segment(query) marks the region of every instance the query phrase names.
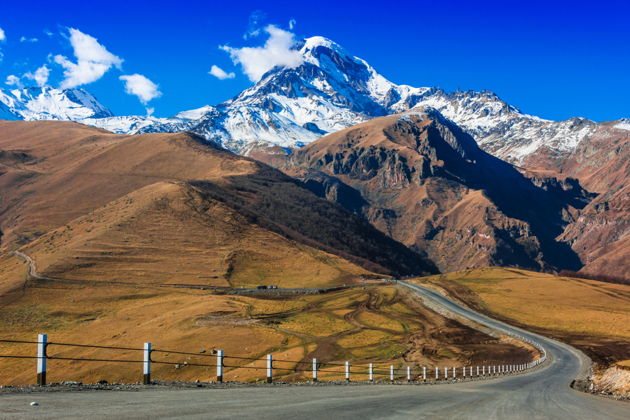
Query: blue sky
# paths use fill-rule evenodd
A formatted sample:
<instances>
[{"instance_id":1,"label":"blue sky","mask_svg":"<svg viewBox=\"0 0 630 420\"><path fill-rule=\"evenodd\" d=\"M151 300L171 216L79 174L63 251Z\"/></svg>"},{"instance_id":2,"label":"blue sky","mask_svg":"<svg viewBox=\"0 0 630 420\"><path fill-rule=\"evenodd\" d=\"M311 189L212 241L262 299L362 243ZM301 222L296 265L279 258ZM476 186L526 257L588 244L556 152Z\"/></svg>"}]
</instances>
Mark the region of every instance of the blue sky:
<instances>
[{"instance_id":1,"label":"blue sky","mask_svg":"<svg viewBox=\"0 0 630 420\"><path fill-rule=\"evenodd\" d=\"M63 80L63 66L54 57L58 55L76 63L67 28L74 28L96 39L113 56L124 61L112 66L100 79L82 86L118 115L145 113L145 105L135 96L126 94L121 75L141 74L156 84L162 95L147 102L157 116L168 116L184 110L221 102L235 95L252 83L218 46L225 45L236 47L262 45L266 36L244 38L244 33L267 24L274 24L288 31L291 19L296 22L292 30L298 38L319 35L328 37L345 47L349 52L366 60L392 82L418 86L437 86L450 90L459 89L490 90L525 112L552 119L582 116L601 121L630 116L630 1L569 2L548 0L520 2L408 1L351 2L333 1L302 2L290 1L234 1L230 2L194 1L165 2L109 1L92 8L88 2L32 0L28 2L3 2L0 26L6 38L0 42L0 81L5 88L8 75L22 76L46 64L50 71L48 84L58 87ZM235 78L221 80L207 73L213 64L235 74ZM252 25L252 14L259 17L257 25Z\"/></svg>"}]
</instances>

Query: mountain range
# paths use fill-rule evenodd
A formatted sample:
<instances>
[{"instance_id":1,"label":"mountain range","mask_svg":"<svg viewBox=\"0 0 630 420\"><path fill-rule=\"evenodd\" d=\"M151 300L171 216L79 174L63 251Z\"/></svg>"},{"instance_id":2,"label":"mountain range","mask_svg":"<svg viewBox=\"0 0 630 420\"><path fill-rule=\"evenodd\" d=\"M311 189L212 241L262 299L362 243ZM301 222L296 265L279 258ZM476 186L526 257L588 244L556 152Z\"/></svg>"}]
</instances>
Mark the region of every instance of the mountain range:
<instances>
[{"instance_id":1,"label":"mountain range","mask_svg":"<svg viewBox=\"0 0 630 420\"><path fill-rule=\"evenodd\" d=\"M315 36L304 40L296 46L302 57L302 64L294 68L276 67L265 74L258 83L224 103L181 112L170 118L159 118L147 116L115 116L84 89L26 88L0 91L0 111L5 119L21 119L28 120L51 119L79 121L117 133L176 132L191 131L236 153L245 154L255 146L265 145L298 148L328 134L376 117L398 113L417 107L432 107L471 134L483 149L507 161L519 163L543 153L551 153L557 158L571 153L581 141L603 130L630 130L630 119L623 119L611 124L599 124L584 118L572 118L565 121L551 121L525 114L490 91L461 91L449 92L433 87L415 87L394 84L381 75L364 60L349 54L341 46L326 38Z\"/></svg>"},{"instance_id":2,"label":"mountain range","mask_svg":"<svg viewBox=\"0 0 630 420\"><path fill-rule=\"evenodd\" d=\"M167 119L148 116L115 116L84 89L26 88L0 91L0 119L44 120L51 119L76 121L113 132L129 134L190 132L229 151L259 159L298 177L321 196L329 199L366 219L383 232L431 259L442 269L450 270L483 265L515 265L540 269L581 269L629 276L630 266L625 262L629 235L628 148L630 119L598 123L582 118L551 121L528 115L488 91L446 91L433 87L415 87L393 84L362 59L353 56L336 43L323 37L310 37L297 44L303 63L293 68L277 67L264 74L258 83L224 103L181 112ZM465 248L488 235L489 243L475 244L477 251ZM614 272L610 263L621 264L621 271ZM451 214L458 205L460 214Z\"/></svg>"}]
</instances>

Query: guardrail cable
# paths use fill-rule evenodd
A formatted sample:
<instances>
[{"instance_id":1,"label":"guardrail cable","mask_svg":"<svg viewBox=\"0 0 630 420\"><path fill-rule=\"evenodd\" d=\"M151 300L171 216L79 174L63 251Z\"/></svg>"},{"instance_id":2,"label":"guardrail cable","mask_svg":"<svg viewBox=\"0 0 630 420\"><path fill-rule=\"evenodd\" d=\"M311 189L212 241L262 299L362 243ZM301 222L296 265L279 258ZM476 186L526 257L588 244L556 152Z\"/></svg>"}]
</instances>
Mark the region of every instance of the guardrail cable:
<instances>
[{"instance_id":1,"label":"guardrail cable","mask_svg":"<svg viewBox=\"0 0 630 420\"><path fill-rule=\"evenodd\" d=\"M150 383L150 365L154 364L181 367L202 367L211 368L219 366L232 369L269 370L269 365L263 366L264 362L271 363L272 370L293 373L313 373L315 379L317 373L332 374L326 376L335 376L352 375L362 377L369 376L371 381L376 375L387 377L391 380L407 377L407 379L419 378L421 371L424 380L433 379L433 369L435 369L435 381L459 378L494 376L498 374L509 374L535 367L547 359L546 350L538 343L520 336L513 337L527 342L540 351L540 357L526 363L479 361L475 364L477 374L473 374L473 366L468 366L468 375L466 375L466 367L432 367L414 364L412 376L411 366L403 363L403 367L397 367L391 362L379 362L375 363L361 362L340 363L317 360L299 360L273 359L265 357L249 357L226 355L220 350L206 354L204 349L199 353L161 349L152 349L150 343L146 343L144 348L83 344L59 342L47 342L46 334L40 334L38 341L5 339L0 339L0 343L19 344L38 344L38 355L0 355L0 358L17 359L38 359L38 378L41 363L45 374L45 359L82 362L143 363L145 368L145 383ZM125 351L144 351L144 360L112 359L93 357L68 357L64 355L47 355L45 350L51 346L56 346ZM186 355L188 360L194 357L217 358L215 363L203 363L180 361L152 360L151 354L178 355ZM223 364L225 359L233 359L237 361L251 362L244 365ZM287 363L295 364L292 368L279 366ZM262 366L251 366L259 361ZM399 366L402 363L394 363Z\"/></svg>"}]
</instances>

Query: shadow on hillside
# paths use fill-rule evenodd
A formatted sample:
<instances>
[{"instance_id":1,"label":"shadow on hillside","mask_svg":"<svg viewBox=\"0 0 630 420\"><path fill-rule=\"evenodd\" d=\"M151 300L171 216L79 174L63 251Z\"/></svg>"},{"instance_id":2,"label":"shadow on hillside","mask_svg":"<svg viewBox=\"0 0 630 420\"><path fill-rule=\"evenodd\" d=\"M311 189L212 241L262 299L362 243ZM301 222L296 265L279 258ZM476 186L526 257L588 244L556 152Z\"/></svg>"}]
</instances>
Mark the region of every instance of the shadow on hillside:
<instances>
[{"instance_id":1,"label":"shadow on hillside","mask_svg":"<svg viewBox=\"0 0 630 420\"><path fill-rule=\"evenodd\" d=\"M426 274L438 272L436 266L428 259L382 233L365 220L351 213L339 205L318 197L306 188L298 181L270 167L264 166L254 175L228 177L229 183L220 185L204 181L193 181L189 183L217 200L233 208L256 224L291 239L345 258L371 271L396 275Z\"/></svg>"},{"instance_id":2,"label":"shadow on hillside","mask_svg":"<svg viewBox=\"0 0 630 420\"><path fill-rule=\"evenodd\" d=\"M471 136L454 124L447 120L442 121L456 137L463 150L457 151L447 143L435 125L429 126L431 141L437 151L439 159L445 162L443 176L457 181L473 189L481 190L506 216L524 221L530 225L532 232L540 241L540 247L546 263L557 269L578 270L582 265L580 259L567 243L556 241L556 237L561 234L568 221L563 218L569 205L582 209L588 202L588 194L580 187L559 196L536 185L510 164L483 151Z\"/></svg>"}]
</instances>

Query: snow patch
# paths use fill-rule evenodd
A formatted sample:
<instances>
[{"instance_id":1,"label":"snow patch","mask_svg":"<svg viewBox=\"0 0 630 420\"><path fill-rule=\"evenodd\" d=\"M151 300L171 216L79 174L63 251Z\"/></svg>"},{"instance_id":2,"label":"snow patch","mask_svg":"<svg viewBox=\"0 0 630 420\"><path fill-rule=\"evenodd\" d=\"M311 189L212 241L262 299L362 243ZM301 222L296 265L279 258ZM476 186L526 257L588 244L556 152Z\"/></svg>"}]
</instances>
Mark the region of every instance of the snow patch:
<instances>
[{"instance_id":1,"label":"snow patch","mask_svg":"<svg viewBox=\"0 0 630 420\"><path fill-rule=\"evenodd\" d=\"M621 119L619 123L614 126L614 128L624 130L630 131L630 119Z\"/></svg>"}]
</instances>

